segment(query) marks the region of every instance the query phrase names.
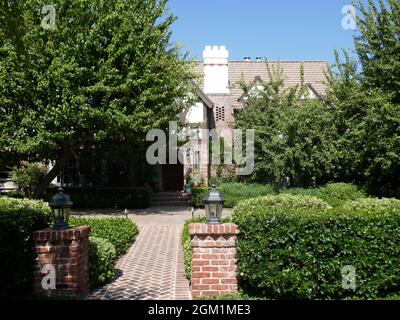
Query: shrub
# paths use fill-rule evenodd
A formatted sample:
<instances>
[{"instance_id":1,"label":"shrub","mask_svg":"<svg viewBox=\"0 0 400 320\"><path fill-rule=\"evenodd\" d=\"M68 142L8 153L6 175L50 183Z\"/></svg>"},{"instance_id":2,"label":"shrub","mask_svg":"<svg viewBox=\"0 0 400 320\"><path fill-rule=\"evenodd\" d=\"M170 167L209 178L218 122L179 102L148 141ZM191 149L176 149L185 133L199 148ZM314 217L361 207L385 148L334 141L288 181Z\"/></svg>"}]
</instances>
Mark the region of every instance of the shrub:
<instances>
[{"instance_id":1,"label":"shrub","mask_svg":"<svg viewBox=\"0 0 400 320\"><path fill-rule=\"evenodd\" d=\"M324 200L330 205L336 207L341 205L350 200L354 200L365 197L365 193L361 189L355 185L346 183L331 183L323 187L317 188L310 188L306 189L300 188L294 188L286 189L282 190L282 193L297 195L301 194L304 195L314 196Z\"/></svg>"},{"instance_id":2,"label":"shrub","mask_svg":"<svg viewBox=\"0 0 400 320\"><path fill-rule=\"evenodd\" d=\"M201 171L196 170L192 170L186 177L187 183L196 185L200 185L204 183L203 177L202 176L200 172Z\"/></svg>"},{"instance_id":3,"label":"shrub","mask_svg":"<svg viewBox=\"0 0 400 320\"><path fill-rule=\"evenodd\" d=\"M18 191L9 191L3 194L2 195L7 197L10 198L21 199L25 198L24 194Z\"/></svg>"},{"instance_id":4,"label":"shrub","mask_svg":"<svg viewBox=\"0 0 400 320\"><path fill-rule=\"evenodd\" d=\"M32 249L33 245L32 235L34 231L47 227L51 221L51 215L50 210L47 204L41 201L36 201L24 199L16 199L5 197L0 197L0 264L1 283L0 288L0 298L15 297L25 295L30 293L32 289L32 280L34 257Z\"/></svg>"},{"instance_id":5,"label":"shrub","mask_svg":"<svg viewBox=\"0 0 400 320\"><path fill-rule=\"evenodd\" d=\"M331 183L319 189L319 195L318 197L324 200L328 203L333 206L338 206L349 200L355 200L366 196L364 192L357 186L353 184L345 183Z\"/></svg>"},{"instance_id":6,"label":"shrub","mask_svg":"<svg viewBox=\"0 0 400 320\"><path fill-rule=\"evenodd\" d=\"M47 168L43 164L37 163L22 162L20 167L14 167L12 172L11 179L25 195L25 196L30 197L33 193L34 189L40 182L47 173Z\"/></svg>"},{"instance_id":7,"label":"shrub","mask_svg":"<svg viewBox=\"0 0 400 320\"><path fill-rule=\"evenodd\" d=\"M192 189L191 198L191 205L196 208L200 208L205 207L202 205L202 201L208 191L212 189L208 187L196 187ZM218 190L221 190L219 187Z\"/></svg>"},{"instance_id":8,"label":"shrub","mask_svg":"<svg viewBox=\"0 0 400 320\"><path fill-rule=\"evenodd\" d=\"M90 264L89 273L90 285L91 289L98 287L108 282L113 278L115 273L114 268L114 264L117 257L116 251L114 245L109 241L105 239L101 238L94 237L90 237L90 247L89 258Z\"/></svg>"},{"instance_id":9,"label":"shrub","mask_svg":"<svg viewBox=\"0 0 400 320\"><path fill-rule=\"evenodd\" d=\"M192 254L189 229L189 224L194 223L202 223L207 221L208 220L204 217L197 217L185 221L182 233L182 237L181 238L183 249L184 271L186 275L186 276L190 281L191 277L191 264Z\"/></svg>"},{"instance_id":10,"label":"shrub","mask_svg":"<svg viewBox=\"0 0 400 320\"><path fill-rule=\"evenodd\" d=\"M252 212L252 208L257 209L260 207L267 209L273 207L284 207L296 209L300 209L313 208L322 210L331 208L331 206L321 199L312 196L304 195L278 194L280 195L272 195L260 197L255 198L243 201L238 204L239 209L245 207L248 212Z\"/></svg>"},{"instance_id":11,"label":"shrub","mask_svg":"<svg viewBox=\"0 0 400 320\"><path fill-rule=\"evenodd\" d=\"M384 198L380 199L374 198L363 198L352 201L346 202L342 207L348 210L366 210L375 209L380 211L389 210L400 210L400 200L391 198Z\"/></svg>"},{"instance_id":12,"label":"shrub","mask_svg":"<svg viewBox=\"0 0 400 320\"><path fill-rule=\"evenodd\" d=\"M134 241L138 233L138 228L136 224L131 220L126 218L92 218L74 217L70 217L70 226L91 225L91 236L93 237L106 239L107 240L114 245L116 252L117 256L120 256L127 252L130 247Z\"/></svg>"},{"instance_id":13,"label":"shrub","mask_svg":"<svg viewBox=\"0 0 400 320\"><path fill-rule=\"evenodd\" d=\"M117 188L107 187L95 188L73 187L65 187L65 192L70 196L75 208L129 208L133 209L138 208L146 208L152 205L153 198L153 193L151 189L147 187L129 187ZM44 198L49 202L57 191L57 188L52 187L47 189Z\"/></svg>"},{"instance_id":14,"label":"shrub","mask_svg":"<svg viewBox=\"0 0 400 320\"><path fill-rule=\"evenodd\" d=\"M268 184L264 185L260 184L255 184L233 183L226 183L221 185L224 192L225 203L225 207L232 208L237 205L240 201L265 195L275 194L273 186Z\"/></svg>"},{"instance_id":15,"label":"shrub","mask_svg":"<svg viewBox=\"0 0 400 320\"><path fill-rule=\"evenodd\" d=\"M237 247L239 284L248 294L276 299L317 299L382 298L400 291L400 210L396 207L365 206L357 209L339 207L322 210L310 202L311 206L289 207L285 205L267 206L259 199L253 199L239 204L235 209L233 220L240 228ZM341 270L345 265L353 265L356 270L356 291L343 290Z\"/></svg>"},{"instance_id":16,"label":"shrub","mask_svg":"<svg viewBox=\"0 0 400 320\"><path fill-rule=\"evenodd\" d=\"M232 208L240 201L264 195L273 194L275 193L273 187L270 185L255 184L235 183L223 183L217 187L223 194L225 201L224 207L228 208ZM200 187L192 189L192 206L198 208L203 207L201 202L205 195L210 189L209 187Z\"/></svg>"}]
</instances>

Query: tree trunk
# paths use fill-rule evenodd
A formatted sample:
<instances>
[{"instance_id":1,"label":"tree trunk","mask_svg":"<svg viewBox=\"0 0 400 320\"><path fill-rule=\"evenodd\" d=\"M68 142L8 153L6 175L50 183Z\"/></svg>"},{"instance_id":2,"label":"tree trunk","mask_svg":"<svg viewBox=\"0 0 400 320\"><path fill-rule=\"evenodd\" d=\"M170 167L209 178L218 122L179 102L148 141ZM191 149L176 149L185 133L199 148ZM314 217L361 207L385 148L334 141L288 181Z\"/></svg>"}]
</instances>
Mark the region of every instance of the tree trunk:
<instances>
[{"instance_id":1,"label":"tree trunk","mask_svg":"<svg viewBox=\"0 0 400 320\"><path fill-rule=\"evenodd\" d=\"M40 183L35 189L33 193L31 198L34 199L39 199L41 195L42 195L44 191L57 176L60 172L65 166L71 155L72 154L70 149L65 149L62 153L51 170L49 171Z\"/></svg>"}]
</instances>

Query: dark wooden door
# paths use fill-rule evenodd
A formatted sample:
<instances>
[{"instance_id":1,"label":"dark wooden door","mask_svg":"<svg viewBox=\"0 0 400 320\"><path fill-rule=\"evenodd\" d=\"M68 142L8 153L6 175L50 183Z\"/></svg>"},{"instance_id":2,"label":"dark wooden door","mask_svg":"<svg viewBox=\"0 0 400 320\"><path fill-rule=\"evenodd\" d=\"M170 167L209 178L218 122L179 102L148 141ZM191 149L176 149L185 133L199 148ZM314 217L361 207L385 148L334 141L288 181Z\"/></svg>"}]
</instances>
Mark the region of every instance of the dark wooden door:
<instances>
[{"instance_id":1,"label":"dark wooden door","mask_svg":"<svg viewBox=\"0 0 400 320\"><path fill-rule=\"evenodd\" d=\"M175 165L167 164L168 165L163 165L163 183L164 191L179 191L183 190L184 175L183 174L183 166L184 165L180 164Z\"/></svg>"}]
</instances>

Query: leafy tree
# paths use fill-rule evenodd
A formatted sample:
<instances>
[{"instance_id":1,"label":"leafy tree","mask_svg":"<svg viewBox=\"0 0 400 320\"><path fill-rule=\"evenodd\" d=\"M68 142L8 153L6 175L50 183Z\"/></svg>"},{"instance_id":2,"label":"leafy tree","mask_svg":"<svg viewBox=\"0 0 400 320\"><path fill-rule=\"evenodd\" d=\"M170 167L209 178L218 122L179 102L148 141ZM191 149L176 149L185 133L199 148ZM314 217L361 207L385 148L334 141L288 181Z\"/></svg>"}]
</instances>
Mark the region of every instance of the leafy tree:
<instances>
[{"instance_id":1,"label":"leafy tree","mask_svg":"<svg viewBox=\"0 0 400 320\"><path fill-rule=\"evenodd\" d=\"M327 104L334 114L335 125L338 131L339 164L337 170L337 177L341 180L350 180L360 183L366 183L372 192L382 195L389 196L400 195L400 61L400 6L398 1L379 1L379 9L372 1L368 1L368 8L359 0L357 4L360 14L357 18L359 33L355 36L356 58L350 58L349 54L345 52L343 61L336 52L336 63L331 74L328 94L326 98Z\"/></svg>"},{"instance_id":2,"label":"leafy tree","mask_svg":"<svg viewBox=\"0 0 400 320\"><path fill-rule=\"evenodd\" d=\"M245 92L249 93L244 109L236 115L236 128L255 130L255 168L252 178L259 182L273 182L279 188L284 177L289 177L294 185L304 186L317 184L332 175L336 159L335 130L332 124L332 116L328 109L319 101L313 101L307 97L308 90L303 81L297 86L285 88L280 65L267 65L270 80L261 84L263 90L251 93L251 88L242 83Z\"/></svg>"},{"instance_id":3,"label":"leafy tree","mask_svg":"<svg viewBox=\"0 0 400 320\"><path fill-rule=\"evenodd\" d=\"M30 197L33 193L36 187L47 173L47 168L42 164L38 163L34 163L22 162L20 167L15 167L12 172L12 178L13 182L17 184L18 188L22 191L25 196Z\"/></svg>"},{"instance_id":4,"label":"leafy tree","mask_svg":"<svg viewBox=\"0 0 400 320\"><path fill-rule=\"evenodd\" d=\"M176 18L166 11L167 0L78 0L74 1L60 0L51 1L56 10L55 30L44 29L41 25L42 18L41 9L46 3L40 0L9 1L3 0L0 12L1 29L0 34L0 152L5 157L17 154L19 158L31 161L54 161L54 165L35 190L33 197L38 197L46 186L54 179L72 155L86 146L100 144L109 138L121 142L130 141L135 144L143 144L145 133L152 128L162 128L182 110L182 105L175 102L177 97L185 96L188 89L186 85L194 76L178 46L170 43L170 27Z\"/></svg>"},{"instance_id":5,"label":"leafy tree","mask_svg":"<svg viewBox=\"0 0 400 320\"><path fill-rule=\"evenodd\" d=\"M356 19L359 32L354 39L356 52L361 66L362 83L364 89L380 89L391 96L391 100L395 103L400 103L400 2L397 0L380 0L376 1L370 0L367 1L367 7L362 1L358 0L354 3L360 14L356 16ZM379 5L374 4L378 2Z\"/></svg>"}]
</instances>

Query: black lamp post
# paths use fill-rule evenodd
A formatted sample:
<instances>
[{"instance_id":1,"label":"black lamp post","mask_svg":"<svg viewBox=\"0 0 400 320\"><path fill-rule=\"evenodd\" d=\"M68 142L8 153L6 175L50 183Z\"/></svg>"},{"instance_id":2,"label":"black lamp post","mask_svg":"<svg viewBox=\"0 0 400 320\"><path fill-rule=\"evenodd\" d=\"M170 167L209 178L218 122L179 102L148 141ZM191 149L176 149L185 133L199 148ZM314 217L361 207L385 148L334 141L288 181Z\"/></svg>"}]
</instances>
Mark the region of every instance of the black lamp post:
<instances>
[{"instance_id":1,"label":"black lamp post","mask_svg":"<svg viewBox=\"0 0 400 320\"><path fill-rule=\"evenodd\" d=\"M224 200L221 193L217 190L216 189L216 185L212 185L212 189L206 194L204 200L203 198L203 203L206 211L207 217L208 219L207 224L220 224L221 222L222 212L223 208Z\"/></svg>"},{"instance_id":2,"label":"black lamp post","mask_svg":"<svg viewBox=\"0 0 400 320\"><path fill-rule=\"evenodd\" d=\"M53 214L54 222L53 229L59 230L68 228L68 223L71 206L72 207L73 203L68 195L64 193L62 188L59 188L57 193L52 199L49 205L50 205Z\"/></svg>"}]
</instances>

